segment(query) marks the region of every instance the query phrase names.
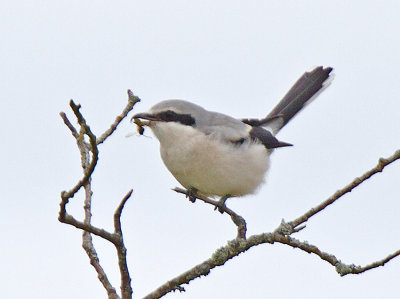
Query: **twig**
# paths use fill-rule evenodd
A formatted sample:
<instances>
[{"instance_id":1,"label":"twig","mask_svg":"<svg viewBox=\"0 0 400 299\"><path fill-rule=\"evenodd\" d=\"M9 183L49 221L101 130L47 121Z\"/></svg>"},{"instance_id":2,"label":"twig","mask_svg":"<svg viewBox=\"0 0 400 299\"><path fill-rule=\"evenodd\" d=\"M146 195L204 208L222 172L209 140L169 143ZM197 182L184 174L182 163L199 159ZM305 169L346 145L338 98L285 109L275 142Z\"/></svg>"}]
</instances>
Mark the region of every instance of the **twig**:
<instances>
[{"instance_id":1,"label":"twig","mask_svg":"<svg viewBox=\"0 0 400 299\"><path fill-rule=\"evenodd\" d=\"M68 214L66 214L61 220L59 217L59 221L63 223L69 224L79 229L84 230L88 232L96 235L111 242L112 243L118 243L118 242L113 234L108 232L104 229L98 228L90 224L86 224L82 222L77 220L72 216Z\"/></svg>"},{"instance_id":2,"label":"twig","mask_svg":"<svg viewBox=\"0 0 400 299\"><path fill-rule=\"evenodd\" d=\"M80 188L86 184L91 176L96 166L98 159L98 149L96 143L96 137L91 131L89 126L87 125L85 120L81 114L79 110L81 106L75 104L71 99L70 105L76 116L83 132L85 134L89 137L91 147L92 157L90 164L84 168L84 175L82 179L69 191L64 191L61 193L62 201L60 205L61 209L59 219L62 215L66 213L65 207L69 200L71 198L78 192ZM80 148L82 153L83 148ZM84 137L80 137L76 139L79 139ZM82 157L82 161L85 157Z\"/></svg>"},{"instance_id":3,"label":"twig","mask_svg":"<svg viewBox=\"0 0 400 299\"><path fill-rule=\"evenodd\" d=\"M84 230L84 232L91 233L109 241L114 244L117 250L121 275L121 282L122 298L131 298L132 290L130 286L131 278L130 278L126 260L126 249L123 242L122 232L119 225L119 231L112 233L106 231L106 230L95 227L89 223L85 223L77 220L67 213L60 221L72 225L77 228ZM97 253L95 252L93 244L85 243L83 247L89 250L88 255L90 259L91 263L98 273L99 279L105 287L110 297L110 294L114 289L109 282L98 261ZM114 216L115 218L120 217L124 205L132 193L131 189L123 199ZM120 224L120 218L117 222ZM92 264L92 260L96 264ZM128 297L127 294L131 294Z\"/></svg>"},{"instance_id":4,"label":"twig","mask_svg":"<svg viewBox=\"0 0 400 299\"><path fill-rule=\"evenodd\" d=\"M206 203L210 204L216 207L217 208L219 208L224 212L231 216L231 218L234 223L237 227L237 238L247 239L246 238L246 233L247 231L246 222L244 218L236 213L232 210L225 206L221 206L218 201L212 200L206 197L199 194L194 194L193 196L201 200ZM178 193L185 194L185 196L188 192L188 191L184 189L176 187L177 188L171 189L174 191Z\"/></svg>"},{"instance_id":5,"label":"twig","mask_svg":"<svg viewBox=\"0 0 400 299\"><path fill-rule=\"evenodd\" d=\"M103 285L107 292L109 299L118 299L120 298L108 279L104 270L101 266L98 256L93 244L91 234L94 234L114 244L117 250L120 270L121 274L121 293L122 299L130 299L132 296L131 279L129 275L126 258L126 249L124 245L120 217L125 204L133 192L131 189L124 198L114 214L114 221L115 229L114 234L91 225L91 203L92 199L91 182L91 176L97 164L99 154L97 145L100 144L114 132L118 125L127 115L140 98L135 97L129 89L128 93L129 101L122 113L105 133L101 135L101 139L96 141L96 137L92 132L86 121L80 111L81 106L76 104L71 100L70 105L77 119L80 126L79 133L68 119L65 113L61 112L60 115L76 140L81 156L81 164L84 174L82 179L69 191L63 191L61 194L61 199L59 217L59 221L76 227L83 230L82 245L88 256L91 264L97 272L99 280ZM66 212L66 206L71 198L79 191L82 186L85 190L85 198L84 207L85 217L83 222L77 220ZM89 139L89 144L85 140L85 134Z\"/></svg>"},{"instance_id":6,"label":"twig","mask_svg":"<svg viewBox=\"0 0 400 299\"><path fill-rule=\"evenodd\" d=\"M78 137L78 133L74 126L71 123L64 112L60 112L60 116L61 116L63 120L65 125L69 128L73 136L73 137L77 139Z\"/></svg>"},{"instance_id":7,"label":"twig","mask_svg":"<svg viewBox=\"0 0 400 299\"><path fill-rule=\"evenodd\" d=\"M82 241L83 239L82 246L89 258L90 262L90 263L94 268L98 275L98 278L107 292L108 296L109 299L118 299L120 298L117 293L115 289L110 282L104 270L100 264L100 262L96 251L94 246L93 245L92 238L90 233L86 231L83 231L83 234Z\"/></svg>"},{"instance_id":8,"label":"twig","mask_svg":"<svg viewBox=\"0 0 400 299\"><path fill-rule=\"evenodd\" d=\"M82 246L89 258L91 264L94 268L97 273L98 278L107 292L109 299L120 299L115 289L110 282L105 272L100 263L97 252L93 244L92 236L88 231L84 230L82 236ZM84 224L90 225L91 221L91 201L92 199L91 182L90 178L88 182L84 187L85 192L84 211ZM84 151L84 155L89 155L89 151Z\"/></svg>"},{"instance_id":9,"label":"twig","mask_svg":"<svg viewBox=\"0 0 400 299\"><path fill-rule=\"evenodd\" d=\"M123 299L127 298L131 298L132 294L131 281L127 264L126 256L127 252L126 248L124 244L122 231L121 226L121 214L124 207L127 201L130 197L133 191L132 188L125 196L122 200L120 204L114 214L114 235L118 236L119 241L119 245L116 246L121 279L121 293Z\"/></svg>"},{"instance_id":10,"label":"twig","mask_svg":"<svg viewBox=\"0 0 400 299\"><path fill-rule=\"evenodd\" d=\"M373 168L366 172L361 176L356 178L349 184L343 188L337 191L330 197L322 203L311 209L303 215L297 218L290 223L294 229L301 224L306 222L310 218L324 209L328 206L332 204L337 200L347 193L351 192L351 191L362 183L370 178L377 173L382 172L385 167L399 159L400 159L400 150L397 150L394 154L387 158L380 158L378 164Z\"/></svg>"},{"instance_id":11,"label":"twig","mask_svg":"<svg viewBox=\"0 0 400 299\"><path fill-rule=\"evenodd\" d=\"M110 127L108 130L107 130L98 138L97 143L98 145L104 142L116 129L119 124L127 115L133 108L135 104L141 101L140 98L134 95L131 90L127 90L128 96L128 103L119 116L117 116L114 122Z\"/></svg>"},{"instance_id":12,"label":"twig","mask_svg":"<svg viewBox=\"0 0 400 299\"><path fill-rule=\"evenodd\" d=\"M383 266L388 262L398 256L400 256L400 250L398 250L383 259L372 263L363 267L352 265L345 267L342 266L344 265L337 265L336 268L337 272L342 276L344 276L348 274L359 274L369 270L375 268L382 266Z\"/></svg>"},{"instance_id":13,"label":"twig","mask_svg":"<svg viewBox=\"0 0 400 299\"><path fill-rule=\"evenodd\" d=\"M363 267L345 264L333 255L322 251L316 246L304 241L300 241L289 236L276 232L272 233L264 233L250 236L247 240L241 238L237 238L228 242L228 244L220 248L208 259L160 286L155 290L143 298L148 299L159 298L170 292L182 288L182 284L188 284L193 280L202 276L208 275L212 269L223 265L229 260L237 256L255 246L262 244L270 244L279 243L287 245L293 248L297 248L307 253L316 255L336 268L336 271L342 276L349 274L358 274L376 267L382 266L392 259L400 255L400 251L397 251L393 254L382 260Z\"/></svg>"},{"instance_id":14,"label":"twig","mask_svg":"<svg viewBox=\"0 0 400 299\"><path fill-rule=\"evenodd\" d=\"M114 214L114 232L118 234L120 234L122 233L120 217L123 209L127 201L131 196L133 192L133 189L131 189L124 197L116 210Z\"/></svg>"}]
</instances>

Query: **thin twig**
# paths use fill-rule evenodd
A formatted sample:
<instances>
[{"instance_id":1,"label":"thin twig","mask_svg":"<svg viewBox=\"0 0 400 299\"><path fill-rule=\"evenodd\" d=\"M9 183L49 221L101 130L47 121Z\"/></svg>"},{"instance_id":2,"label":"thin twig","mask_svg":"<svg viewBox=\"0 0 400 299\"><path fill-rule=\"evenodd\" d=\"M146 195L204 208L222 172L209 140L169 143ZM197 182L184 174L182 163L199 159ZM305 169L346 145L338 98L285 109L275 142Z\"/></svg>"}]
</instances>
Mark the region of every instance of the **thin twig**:
<instances>
[{"instance_id":1,"label":"thin twig","mask_svg":"<svg viewBox=\"0 0 400 299\"><path fill-rule=\"evenodd\" d=\"M188 284L193 280L202 276L208 275L212 269L223 265L229 260L237 256L255 246L262 244L270 244L279 243L287 245L293 248L299 249L307 253L315 255L335 267L336 271L342 276L349 274L356 274L361 273L376 267L382 266L392 259L400 255L400 251L397 251L393 254L382 260L363 267L359 266L345 264L333 255L322 251L316 246L304 241L300 241L292 237L275 232L276 233L264 233L250 236L247 240L237 238L228 242L228 244L216 250L210 258L187 271L168 281L143 298L148 299L159 298L172 291L179 289L183 289L182 284Z\"/></svg>"},{"instance_id":2,"label":"thin twig","mask_svg":"<svg viewBox=\"0 0 400 299\"><path fill-rule=\"evenodd\" d=\"M91 264L94 268L97 273L99 281L101 282L103 286L106 290L109 299L120 299L115 289L110 282L103 268L100 263L97 252L94 246L91 234L88 231L84 230L82 236L82 246L89 258ZM84 210L84 224L89 225L91 224L91 205L92 199L91 182L90 178L84 186L85 193ZM90 152L83 150L81 153L88 156Z\"/></svg>"},{"instance_id":3,"label":"thin twig","mask_svg":"<svg viewBox=\"0 0 400 299\"><path fill-rule=\"evenodd\" d=\"M217 208L221 209L224 212L231 216L231 218L234 223L237 227L237 238L247 239L246 238L246 236L247 228L245 219L232 210L225 206L221 206L219 202L208 198L199 194L194 194L193 196L199 199L208 204L210 204ZM184 189L177 187L171 190L175 191L175 192L187 195L188 191Z\"/></svg>"},{"instance_id":4,"label":"thin twig","mask_svg":"<svg viewBox=\"0 0 400 299\"><path fill-rule=\"evenodd\" d=\"M398 256L400 256L400 250L396 250L393 254L388 255L386 258L372 263L363 267L352 265L351 265L347 267L336 267L337 272L342 276L344 276L348 274L359 274L369 270L375 268L382 266L383 266L388 262Z\"/></svg>"},{"instance_id":5,"label":"thin twig","mask_svg":"<svg viewBox=\"0 0 400 299\"><path fill-rule=\"evenodd\" d=\"M134 95L131 90L127 90L128 96L128 103L119 116L117 116L113 124L98 138L97 143L98 145L104 142L116 129L119 124L127 115L133 108L135 104L141 101L140 98Z\"/></svg>"},{"instance_id":6,"label":"thin twig","mask_svg":"<svg viewBox=\"0 0 400 299\"><path fill-rule=\"evenodd\" d=\"M114 232L118 234L120 234L122 233L120 217L123 209L127 201L131 196L133 191L133 189L130 189L126 195L125 195L120 204L116 210L114 214Z\"/></svg>"},{"instance_id":7,"label":"thin twig","mask_svg":"<svg viewBox=\"0 0 400 299\"><path fill-rule=\"evenodd\" d=\"M119 244L120 245L116 246L121 279L121 293L122 299L127 299L132 297L131 279L128 268L127 263L126 254L127 256L127 250L124 244L122 231L121 226L121 214L124 207L127 201L130 197L133 191L132 188L124 197L116 210L114 214L114 235L119 236Z\"/></svg>"},{"instance_id":8,"label":"thin twig","mask_svg":"<svg viewBox=\"0 0 400 299\"><path fill-rule=\"evenodd\" d=\"M87 125L85 120L81 114L79 110L81 106L75 104L71 99L70 105L76 116L81 127L83 132L89 137L91 147L92 157L91 161L89 165L85 170L83 178L69 191L64 191L61 193L62 201L60 205L61 209L59 218L66 213L65 209L65 205L68 203L69 199L73 197L79 190L83 186L87 183L93 172L96 166L98 159L98 150L96 142L96 137L91 131L89 126ZM78 138L82 138L83 140L83 136Z\"/></svg>"},{"instance_id":9,"label":"thin twig","mask_svg":"<svg viewBox=\"0 0 400 299\"><path fill-rule=\"evenodd\" d=\"M89 258L90 262L90 263L94 268L98 275L98 278L107 292L108 296L109 299L118 299L120 298L117 293L115 289L110 282L104 270L100 264L100 260L99 260L97 252L94 247L93 244L92 238L90 233L86 231L83 231L83 233L82 240L83 238L82 246L84 249Z\"/></svg>"},{"instance_id":10,"label":"thin twig","mask_svg":"<svg viewBox=\"0 0 400 299\"><path fill-rule=\"evenodd\" d=\"M63 120L65 125L69 128L73 136L73 137L77 139L79 135L77 131L73 125L71 123L64 112L60 112L60 115Z\"/></svg>"},{"instance_id":11,"label":"thin twig","mask_svg":"<svg viewBox=\"0 0 400 299\"><path fill-rule=\"evenodd\" d=\"M79 133L68 119L65 113L61 112L60 115L76 140L81 156L81 164L84 174L82 179L69 191L64 191L60 194L62 199L60 204L59 221L68 224L72 225L79 229L83 230L83 238L82 245L88 256L91 264L97 272L99 280L103 285L107 292L109 299L118 299L120 298L108 279L104 270L101 266L97 253L93 244L91 234L94 234L114 244L117 250L121 276L121 291L122 299L130 299L132 296L131 279L129 275L126 258L126 249L124 245L120 217L125 204L132 193L131 189L124 198L114 214L115 233L111 233L103 229L91 225L91 205L92 201L91 176L97 164L99 152L97 146L106 140L115 130L119 124L127 115L131 111L133 107L140 99L132 94L130 90L128 92L129 100L127 105L120 116L117 117L115 121L107 131L103 134L99 140L94 135L80 111L81 106L76 104L71 99L70 106L77 119L80 126ZM79 191L82 186L85 190L85 198L84 207L85 217L83 222L77 220L66 212L66 206L71 198ZM89 139L89 143L85 141L85 134Z\"/></svg>"},{"instance_id":12,"label":"thin twig","mask_svg":"<svg viewBox=\"0 0 400 299\"><path fill-rule=\"evenodd\" d=\"M90 224L86 224L82 222L77 220L72 216L68 214L67 214L61 219L58 220L63 223L69 224L79 229L81 229L89 232L109 241L114 244L119 242L115 238L114 234L110 233L103 229L99 228L96 227Z\"/></svg>"},{"instance_id":13,"label":"thin twig","mask_svg":"<svg viewBox=\"0 0 400 299\"><path fill-rule=\"evenodd\" d=\"M400 150L397 150L394 154L387 158L380 158L378 164L373 168L366 172L361 176L356 178L349 184L343 188L337 191L330 197L322 203L311 209L303 215L299 217L291 222L292 227L295 228L301 224L306 222L310 218L324 209L328 206L332 204L337 200L347 193L351 192L351 191L362 183L370 178L377 173L382 172L385 167L399 159L400 159Z\"/></svg>"}]
</instances>

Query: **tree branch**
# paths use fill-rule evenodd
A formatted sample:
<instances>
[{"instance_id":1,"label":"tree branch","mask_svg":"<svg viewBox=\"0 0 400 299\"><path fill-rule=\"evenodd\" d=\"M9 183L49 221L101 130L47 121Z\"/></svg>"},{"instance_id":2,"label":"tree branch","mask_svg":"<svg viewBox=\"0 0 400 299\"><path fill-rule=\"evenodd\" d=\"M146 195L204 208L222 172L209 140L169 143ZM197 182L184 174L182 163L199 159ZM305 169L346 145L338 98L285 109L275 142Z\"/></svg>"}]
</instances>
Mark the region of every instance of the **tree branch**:
<instances>
[{"instance_id":1,"label":"tree branch","mask_svg":"<svg viewBox=\"0 0 400 299\"><path fill-rule=\"evenodd\" d=\"M336 267L336 271L342 276L344 276L348 274L359 274L377 267L383 266L388 262L396 257L400 255L400 250L398 250L381 260L372 263L363 267L352 265L345 267L342 266L344 265L337 265Z\"/></svg>"},{"instance_id":2,"label":"tree branch","mask_svg":"<svg viewBox=\"0 0 400 299\"><path fill-rule=\"evenodd\" d=\"M120 298L108 279L104 270L101 266L97 253L93 244L91 234L94 234L114 244L118 253L119 266L121 274L121 293L122 299L127 299L132 297L131 281L128 270L126 259L126 249L124 245L120 219L122 211L127 201L132 194L132 190L123 198L114 215L114 223L115 229L114 234L91 225L91 206L92 200L91 177L97 164L99 151L97 145L103 143L116 129L119 124L127 115L132 109L135 104L141 100L128 89L128 103L120 116L119 115L108 130L102 134L99 140L95 136L86 122L80 111L81 106L75 104L72 99L69 104L77 119L80 126L79 133L68 119L65 113L61 112L60 114L65 124L70 130L77 143L81 156L81 164L84 174L82 179L69 191L63 191L61 194L61 199L59 217L59 221L73 226L84 231L82 238L82 245L88 256L91 264L97 272L100 281L107 292L109 299L118 299ZM85 216L83 222L77 220L66 212L66 206L71 198L79 191L82 186L85 190L84 212ZM89 139L89 144L85 140L85 134Z\"/></svg>"},{"instance_id":3,"label":"tree branch","mask_svg":"<svg viewBox=\"0 0 400 299\"><path fill-rule=\"evenodd\" d=\"M324 209L328 206L332 204L337 200L347 193L351 192L355 188L376 174L383 171L386 166L394 162L400 158L400 150L397 150L394 154L387 158L380 158L377 165L359 177L355 178L352 182L343 188L337 191L331 196L326 200L315 207L311 209L303 215L290 222L291 226L294 228L298 227L301 224L306 222L310 218Z\"/></svg>"},{"instance_id":4,"label":"tree branch","mask_svg":"<svg viewBox=\"0 0 400 299\"><path fill-rule=\"evenodd\" d=\"M232 210L225 206L221 206L219 202L208 198L199 194L194 194L193 196L199 199L208 204L212 205L217 208L230 215L232 220L237 227L237 238L247 239L246 238L246 236L247 228L245 219ZM171 190L175 191L175 192L187 195L188 191L184 189L177 187Z\"/></svg>"},{"instance_id":5,"label":"tree branch","mask_svg":"<svg viewBox=\"0 0 400 299\"><path fill-rule=\"evenodd\" d=\"M132 188L125 196L122 200L120 204L114 214L114 235L118 236L119 241L119 245L116 246L121 279L121 293L123 299L131 298L132 294L131 281L127 264L126 256L127 252L126 248L124 244L122 231L121 226L121 214L124 207L127 201L130 197L133 191Z\"/></svg>"},{"instance_id":6,"label":"tree branch","mask_svg":"<svg viewBox=\"0 0 400 299\"><path fill-rule=\"evenodd\" d=\"M91 176L96 166L98 159L98 150L96 142L96 137L91 131L85 120L81 114L79 110L81 106L75 104L71 99L70 105L77 118L82 130L83 134L87 135L89 138L91 148L90 149L92 153L92 157L91 161L89 165L83 162L84 171L84 175L82 179L69 191L64 191L61 193L62 201L60 205L61 209L59 219L66 213L65 207L69 200L71 198L78 192L80 188L86 184ZM81 152L82 162L87 156L82 155L82 151L86 151L81 144L81 147L79 140L83 140L83 136L76 137L79 148ZM66 117L64 118L62 114L60 114L65 121Z\"/></svg>"},{"instance_id":7,"label":"tree branch","mask_svg":"<svg viewBox=\"0 0 400 299\"><path fill-rule=\"evenodd\" d=\"M363 267L352 264L347 264L343 263L333 255L321 250L316 246L304 241L297 240L289 235L305 228L305 226L298 226L305 222L311 217L321 211L341 197L355 188L375 174L382 171L386 166L392 163L400 158L400 150L397 150L393 155L386 159L380 158L378 164L373 168L365 173L360 177L353 180L353 182L338 191L321 204L292 221L287 223L282 220L282 223L277 227L273 233L264 233L250 236L247 240L239 233L240 229L238 224L234 221L238 228L238 236L233 240L229 241L227 245L218 249L210 258L162 285L154 291L147 295L145 299L159 298L172 291L179 290L184 292L183 284L188 284L196 278L208 275L213 268L221 266L227 261L250 249L251 247L266 243L268 244L281 243L319 257L323 260L334 266L339 275L344 276L348 274L358 274L383 265L391 260L400 255L400 250L397 251L383 259L372 263ZM217 201L195 194L195 197L203 201L216 207L220 207ZM226 206L223 211L230 215L238 215ZM174 191L187 195L187 190L175 188ZM239 216L245 222L243 218Z\"/></svg>"},{"instance_id":8,"label":"tree branch","mask_svg":"<svg viewBox=\"0 0 400 299\"><path fill-rule=\"evenodd\" d=\"M228 242L228 244L218 249L214 252L210 258L187 271L168 281L152 292L144 297L144 299L152 299L159 298L172 291L178 290L183 291L182 284L188 284L193 280L202 276L208 275L212 269L223 265L229 260L237 256L255 246L263 244L270 244L279 243L287 245L293 248L299 249L307 253L315 255L335 267L336 271L342 276L349 274L358 274L383 265L392 259L400 255L400 250L380 261L371 264L364 267L346 264L343 263L333 255L322 251L316 246L305 241L301 241L289 236L275 232L273 233L263 233L251 236L246 240L241 238L237 238Z\"/></svg>"},{"instance_id":9,"label":"tree branch","mask_svg":"<svg viewBox=\"0 0 400 299\"><path fill-rule=\"evenodd\" d=\"M127 94L128 92L128 103L119 116L117 116L114 122L110 127L110 128L103 133L99 138L97 142L98 145L104 142L116 129L119 124L127 115L133 108L135 104L141 101L140 98L134 95L131 90L128 89Z\"/></svg>"},{"instance_id":10,"label":"tree branch","mask_svg":"<svg viewBox=\"0 0 400 299\"><path fill-rule=\"evenodd\" d=\"M73 125L71 123L64 112L61 112L59 113L64 122L64 123L70 130L74 138L77 139L79 135L77 131Z\"/></svg>"},{"instance_id":11,"label":"tree branch","mask_svg":"<svg viewBox=\"0 0 400 299\"><path fill-rule=\"evenodd\" d=\"M82 246L89 258L91 264L94 268L97 273L98 278L107 292L109 299L120 299L115 289L110 282L105 272L100 263L97 252L94 246L91 234L86 230L84 230L82 236ZM91 179L84 187L85 192L84 211L84 225L90 225L91 221L91 202L92 198L91 183ZM86 151L85 155L89 155L88 151Z\"/></svg>"},{"instance_id":12,"label":"tree branch","mask_svg":"<svg viewBox=\"0 0 400 299\"><path fill-rule=\"evenodd\" d=\"M88 232L96 235L114 244L119 242L118 241L113 234L108 232L104 229L98 228L90 224L86 224L82 222L77 220L72 216L67 213L61 220L59 219L60 222L64 223L69 224L77 228Z\"/></svg>"}]
</instances>

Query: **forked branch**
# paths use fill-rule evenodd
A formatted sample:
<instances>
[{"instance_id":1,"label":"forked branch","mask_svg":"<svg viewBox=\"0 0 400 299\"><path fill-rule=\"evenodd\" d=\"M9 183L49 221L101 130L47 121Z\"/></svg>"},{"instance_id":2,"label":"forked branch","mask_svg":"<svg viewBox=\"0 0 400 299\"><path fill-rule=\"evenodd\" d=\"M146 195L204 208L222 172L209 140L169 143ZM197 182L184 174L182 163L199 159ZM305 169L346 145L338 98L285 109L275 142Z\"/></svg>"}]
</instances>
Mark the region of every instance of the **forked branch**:
<instances>
[{"instance_id":1,"label":"forked branch","mask_svg":"<svg viewBox=\"0 0 400 299\"><path fill-rule=\"evenodd\" d=\"M96 235L112 243L116 247L121 278L121 298L127 299L132 297L131 279L129 274L126 257L126 248L123 241L123 236L121 226L121 213L127 201L132 193L132 189L127 193L114 213L114 232L109 232L103 229L96 227L91 224L91 211L92 197L93 193L91 189L91 176L97 164L99 152L98 145L102 144L116 129L120 123L140 100L138 97L134 96L132 92L128 89L128 103L119 116L115 120L111 126L97 139L90 128L80 111L81 106L76 104L71 99L70 106L76 117L79 127L79 132L70 122L65 113L61 112L60 115L76 140L81 156L81 164L83 171L83 176L72 189L61 193L61 199L59 217L59 221L63 223L69 224L79 229L83 230L82 245L89 258L91 264L97 273L100 281L106 290L109 298L114 299L120 298L115 289L109 281L105 272L101 266L97 253L93 244L91 234ZM67 213L66 206L70 200L83 186L85 190L85 196L84 207L85 216L83 221L79 221ZM86 135L88 142L84 139Z\"/></svg>"}]
</instances>

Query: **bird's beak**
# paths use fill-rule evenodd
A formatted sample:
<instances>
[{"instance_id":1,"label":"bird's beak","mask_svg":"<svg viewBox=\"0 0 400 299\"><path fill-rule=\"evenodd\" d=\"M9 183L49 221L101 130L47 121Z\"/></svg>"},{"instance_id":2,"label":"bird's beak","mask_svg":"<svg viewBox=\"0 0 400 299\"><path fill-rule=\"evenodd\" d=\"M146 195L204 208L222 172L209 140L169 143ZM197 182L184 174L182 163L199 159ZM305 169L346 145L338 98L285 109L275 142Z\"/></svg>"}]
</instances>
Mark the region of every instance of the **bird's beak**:
<instances>
[{"instance_id":1,"label":"bird's beak","mask_svg":"<svg viewBox=\"0 0 400 299\"><path fill-rule=\"evenodd\" d=\"M135 120L136 119L140 119L151 120L149 121L154 120L159 120L154 114L148 113L137 113L139 114L135 114L131 119L131 121Z\"/></svg>"},{"instance_id":2,"label":"bird's beak","mask_svg":"<svg viewBox=\"0 0 400 299\"><path fill-rule=\"evenodd\" d=\"M131 122L134 122L138 127L139 133L142 135L144 131L143 125L144 126L152 127L154 125L153 121L156 121L160 119L155 115L150 113L137 113L139 114L135 114L131 119Z\"/></svg>"},{"instance_id":3,"label":"bird's beak","mask_svg":"<svg viewBox=\"0 0 400 299\"><path fill-rule=\"evenodd\" d=\"M155 115L150 113L137 113L139 114L135 114L131 119L131 122L135 122L136 124L140 123L143 125L145 125L150 126L151 122L152 121L156 121L160 119ZM142 121L142 120L146 120L147 121Z\"/></svg>"}]
</instances>

